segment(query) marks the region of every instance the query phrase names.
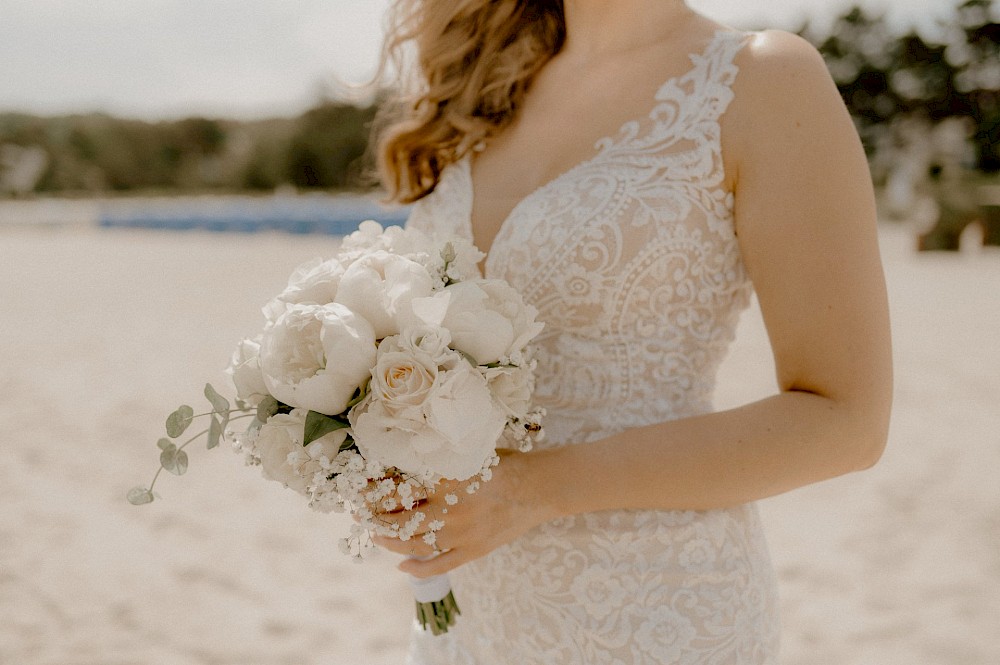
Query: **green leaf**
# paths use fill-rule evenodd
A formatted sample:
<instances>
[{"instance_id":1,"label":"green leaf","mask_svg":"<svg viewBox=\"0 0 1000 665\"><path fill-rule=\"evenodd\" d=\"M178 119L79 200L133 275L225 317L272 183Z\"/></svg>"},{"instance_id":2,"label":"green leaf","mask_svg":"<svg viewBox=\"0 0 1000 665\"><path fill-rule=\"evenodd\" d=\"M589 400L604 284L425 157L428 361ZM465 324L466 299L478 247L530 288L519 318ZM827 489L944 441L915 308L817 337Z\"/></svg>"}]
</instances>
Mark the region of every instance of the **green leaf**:
<instances>
[{"instance_id":1,"label":"green leaf","mask_svg":"<svg viewBox=\"0 0 1000 665\"><path fill-rule=\"evenodd\" d=\"M279 412L279 403L275 398L268 396L258 405L256 418L263 423L265 423L272 416Z\"/></svg>"},{"instance_id":2,"label":"green leaf","mask_svg":"<svg viewBox=\"0 0 1000 665\"><path fill-rule=\"evenodd\" d=\"M188 466L188 455L182 450L173 450L171 451L162 451L160 458L161 466L169 472L179 476L184 474L187 470Z\"/></svg>"},{"instance_id":3,"label":"green leaf","mask_svg":"<svg viewBox=\"0 0 1000 665\"><path fill-rule=\"evenodd\" d=\"M210 422L208 435L207 448L212 449L218 446L223 432L223 425L215 415L213 415Z\"/></svg>"},{"instance_id":4,"label":"green leaf","mask_svg":"<svg viewBox=\"0 0 1000 665\"><path fill-rule=\"evenodd\" d=\"M164 451L172 450L176 450L176 445L170 439L166 438L160 438L157 443L159 448Z\"/></svg>"},{"instance_id":5,"label":"green leaf","mask_svg":"<svg viewBox=\"0 0 1000 665\"><path fill-rule=\"evenodd\" d=\"M151 503L154 499L152 492L144 487L135 487L128 492L127 499L129 503L136 506Z\"/></svg>"},{"instance_id":6,"label":"green leaf","mask_svg":"<svg viewBox=\"0 0 1000 665\"><path fill-rule=\"evenodd\" d=\"M181 436L191 423L193 419L194 413L193 409L187 405L182 405L174 412L169 415L166 421L166 430L169 437L175 439Z\"/></svg>"},{"instance_id":7,"label":"green leaf","mask_svg":"<svg viewBox=\"0 0 1000 665\"><path fill-rule=\"evenodd\" d=\"M471 355L459 349L455 349L468 363L474 367L478 367L478 361Z\"/></svg>"},{"instance_id":8,"label":"green leaf","mask_svg":"<svg viewBox=\"0 0 1000 665\"><path fill-rule=\"evenodd\" d=\"M206 384L204 391L205 396L219 415L224 418L228 418L230 407L229 402L216 391L210 384Z\"/></svg>"},{"instance_id":9,"label":"green leaf","mask_svg":"<svg viewBox=\"0 0 1000 665\"><path fill-rule=\"evenodd\" d=\"M310 410L307 415L305 422L303 445L307 445L331 432L349 427L349 423L343 421L327 415Z\"/></svg>"},{"instance_id":10,"label":"green leaf","mask_svg":"<svg viewBox=\"0 0 1000 665\"><path fill-rule=\"evenodd\" d=\"M345 407L349 409L360 403L370 393L370 379L355 391L354 395Z\"/></svg>"}]
</instances>

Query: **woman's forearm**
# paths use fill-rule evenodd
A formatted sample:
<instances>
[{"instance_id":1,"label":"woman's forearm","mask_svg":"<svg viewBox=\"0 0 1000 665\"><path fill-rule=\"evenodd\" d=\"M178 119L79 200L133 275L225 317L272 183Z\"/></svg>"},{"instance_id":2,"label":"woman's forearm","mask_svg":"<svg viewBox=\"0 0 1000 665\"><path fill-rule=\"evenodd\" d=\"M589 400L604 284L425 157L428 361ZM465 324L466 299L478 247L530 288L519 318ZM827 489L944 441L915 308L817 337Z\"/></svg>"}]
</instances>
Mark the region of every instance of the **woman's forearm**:
<instances>
[{"instance_id":1,"label":"woman's forearm","mask_svg":"<svg viewBox=\"0 0 1000 665\"><path fill-rule=\"evenodd\" d=\"M809 392L791 390L735 409L630 429L601 441L532 452L521 459L523 498L535 504L547 518L608 509L683 509L704 510L727 507L772 496L795 488L871 466L878 458L885 443L888 412L868 405L849 405Z\"/></svg>"}]
</instances>

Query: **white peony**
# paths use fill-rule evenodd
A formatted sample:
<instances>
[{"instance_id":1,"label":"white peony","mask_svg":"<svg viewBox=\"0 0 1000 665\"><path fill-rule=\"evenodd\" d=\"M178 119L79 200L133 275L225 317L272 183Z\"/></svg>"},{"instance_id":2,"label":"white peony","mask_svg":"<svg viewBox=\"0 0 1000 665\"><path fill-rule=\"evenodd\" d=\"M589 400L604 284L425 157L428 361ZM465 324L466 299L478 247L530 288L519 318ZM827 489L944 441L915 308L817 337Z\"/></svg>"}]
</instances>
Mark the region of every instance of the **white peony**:
<instances>
[{"instance_id":1,"label":"white peony","mask_svg":"<svg viewBox=\"0 0 1000 665\"><path fill-rule=\"evenodd\" d=\"M381 339L397 333L404 325L416 323L411 304L414 299L430 296L435 282L425 267L419 263L405 257L380 250L361 257L349 266L340 281L336 302L347 306L372 324L377 338Z\"/></svg>"},{"instance_id":2,"label":"white peony","mask_svg":"<svg viewBox=\"0 0 1000 665\"><path fill-rule=\"evenodd\" d=\"M230 376L235 387L238 398L255 408L269 393L262 373L259 355L262 335L258 335L254 338L248 338L241 341L233 352L227 372Z\"/></svg>"},{"instance_id":3,"label":"white peony","mask_svg":"<svg viewBox=\"0 0 1000 665\"><path fill-rule=\"evenodd\" d=\"M262 335L260 359L266 388L278 400L293 407L312 410L328 415L342 414L355 392L366 380L376 359L375 333L371 325L344 305L331 303L326 305L308 304L291 305Z\"/></svg>"},{"instance_id":4,"label":"white peony","mask_svg":"<svg viewBox=\"0 0 1000 665\"><path fill-rule=\"evenodd\" d=\"M349 264L361 257L380 250L406 257L425 265L438 250L436 245L428 235L414 229L404 229L398 226L390 226L384 229L377 221L367 220L360 224L358 230L345 237L341 245L341 258Z\"/></svg>"},{"instance_id":5,"label":"white peony","mask_svg":"<svg viewBox=\"0 0 1000 665\"><path fill-rule=\"evenodd\" d=\"M436 323L450 331L453 347L471 356L479 365L494 363L522 352L524 348L543 328L543 324L535 321L537 310L530 305L526 305L518 292L502 280L475 280L454 284L435 293L431 300L438 308L431 307L427 302L420 302L416 308L422 319L431 326ZM440 305L446 306L443 319L436 321Z\"/></svg>"},{"instance_id":6,"label":"white peony","mask_svg":"<svg viewBox=\"0 0 1000 665\"><path fill-rule=\"evenodd\" d=\"M477 369L464 362L452 370L438 371L431 382L433 373L414 358L401 353L390 362L381 363L377 370L381 378L373 378L373 390L349 415L356 443L364 457L420 477L465 480L477 474L492 456L507 419L500 406L493 400L485 379ZM381 391L389 388L384 395L374 389L376 383Z\"/></svg>"},{"instance_id":7,"label":"white peony","mask_svg":"<svg viewBox=\"0 0 1000 665\"><path fill-rule=\"evenodd\" d=\"M359 256L368 252L386 248L385 231L381 224L373 220L365 220L360 223L358 229L343 238L340 248L341 254L350 255L355 253Z\"/></svg>"},{"instance_id":8,"label":"white peony","mask_svg":"<svg viewBox=\"0 0 1000 665\"><path fill-rule=\"evenodd\" d=\"M331 432L305 446L301 445L304 439L304 425L307 411L295 408L290 414L275 414L260 429L256 443L262 468L262 474L266 479L276 481L301 494L308 495L308 486L314 484L314 475L324 471L324 458L327 465L337 456L340 447L345 441L349 433L346 428Z\"/></svg>"},{"instance_id":9,"label":"white peony","mask_svg":"<svg viewBox=\"0 0 1000 665\"><path fill-rule=\"evenodd\" d=\"M264 306L263 313L268 322L273 323L284 311L288 305L304 303L327 304L335 300L340 281L345 271L343 264L336 258L324 260L320 258L315 258L298 266L289 278L288 283L284 291Z\"/></svg>"}]
</instances>

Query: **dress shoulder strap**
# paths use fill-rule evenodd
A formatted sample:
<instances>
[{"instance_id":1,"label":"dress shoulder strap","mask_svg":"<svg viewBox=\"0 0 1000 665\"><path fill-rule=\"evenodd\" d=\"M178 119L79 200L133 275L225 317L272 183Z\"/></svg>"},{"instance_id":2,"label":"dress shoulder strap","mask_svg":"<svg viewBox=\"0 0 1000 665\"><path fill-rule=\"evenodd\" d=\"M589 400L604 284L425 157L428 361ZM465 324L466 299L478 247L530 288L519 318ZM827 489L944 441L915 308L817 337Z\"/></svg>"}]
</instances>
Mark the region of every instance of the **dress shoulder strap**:
<instances>
[{"instance_id":1,"label":"dress shoulder strap","mask_svg":"<svg viewBox=\"0 0 1000 665\"><path fill-rule=\"evenodd\" d=\"M683 76L669 80L657 91L656 98L659 102L675 103L683 99L689 108L698 107L700 120L717 121L724 113L733 97L732 86L737 77L739 69L734 61L736 56L752 37L752 33L740 32L728 30L721 30L716 32L711 42L702 53L691 55L692 68Z\"/></svg>"}]
</instances>

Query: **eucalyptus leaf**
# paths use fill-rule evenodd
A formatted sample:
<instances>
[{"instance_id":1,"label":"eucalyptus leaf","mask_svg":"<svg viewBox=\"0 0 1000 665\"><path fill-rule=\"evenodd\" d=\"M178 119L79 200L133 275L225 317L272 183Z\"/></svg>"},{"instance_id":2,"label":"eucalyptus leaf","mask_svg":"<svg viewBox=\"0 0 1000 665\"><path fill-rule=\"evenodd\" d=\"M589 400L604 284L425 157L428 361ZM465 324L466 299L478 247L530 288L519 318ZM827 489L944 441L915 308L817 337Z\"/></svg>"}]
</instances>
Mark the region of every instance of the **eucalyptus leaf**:
<instances>
[{"instance_id":1,"label":"eucalyptus leaf","mask_svg":"<svg viewBox=\"0 0 1000 665\"><path fill-rule=\"evenodd\" d=\"M181 436L191 423L193 419L194 413L193 409L187 405L182 405L174 412L169 415L166 421L166 430L169 437L175 439Z\"/></svg>"},{"instance_id":2,"label":"eucalyptus leaf","mask_svg":"<svg viewBox=\"0 0 1000 665\"><path fill-rule=\"evenodd\" d=\"M309 410L305 420L303 446L307 445L331 432L347 428L350 424L330 416Z\"/></svg>"},{"instance_id":3,"label":"eucalyptus leaf","mask_svg":"<svg viewBox=\"0 0 1000 665\"><path fill-rule=\"evenodd\" d=\"M166 451L162 452L160 458L161 466L169 472L179 476L184 474L188 468L188 457L185 451L181 450L175 450L171 451Z\"/></svg>"},{"instance_id":4,"label":"eucalyptus leaf","mask_svg":"<svg viewBox=\"0 0 1000 665\"><path fill-rule=\"evenodd\" d=\"M210 422L208 435L207 448L212 449L218 446L223 432L223 425L215 415L213 415Z\"/></svg>"},{"instance_id":5,"label":"eucalyptus leaf","mask_svg":"<svg viewBox=\"0 0 1000 665\"><path fill-rule=\"evenodd\" d=\"M257 408L257 419L264 423L272 416L279 412L279 403L275 398L268 396L261 401Z\"/></svg>"},{"instance_id":6,"label":"eucalyptus leaf","mask_svg":"<svg viewBox=\"0 0 1000 665\"><path fill-rule=\"evenodd\" d=\"M159 448L164 451L172 450L176 450L177 446L174 442L167 438L160 438L157 443Z\"/></svg>"},{"instance_id":7,"label":"eucalyptus leaf","mask_svg":"<svg viewBox=\"0 0 1000 665\"><path fill-rule=\"evenodd\" d=\"M224 418L228 418L230 407L229 402L216 391L211 384L206 383L204 391L205 396L214 408L215 412Z\"/></svg>"},{"instance_id":8,"label":"eucalyptus leaf","mask_svg":"<svg viewBox=\"0 0 1000 665\"><path fill-rule=\"evenodd\" d=\"M154 499L153 493L144 487L135 487L128 492L127 499L129 503L136 506L151 503Z\"/></svg>"},{"instance_id":9,"label":"eucalyptus leaf","mask_svg":"<svg viewBox=\"0 0 1000 665\"><path fill-rule=\"evenodd\" d=\"M187 471L188 467L188 456L186 452L179 449L176 454L177 471L176 472L177 475L183 475Z\"/></svg>"}]
</instances>

